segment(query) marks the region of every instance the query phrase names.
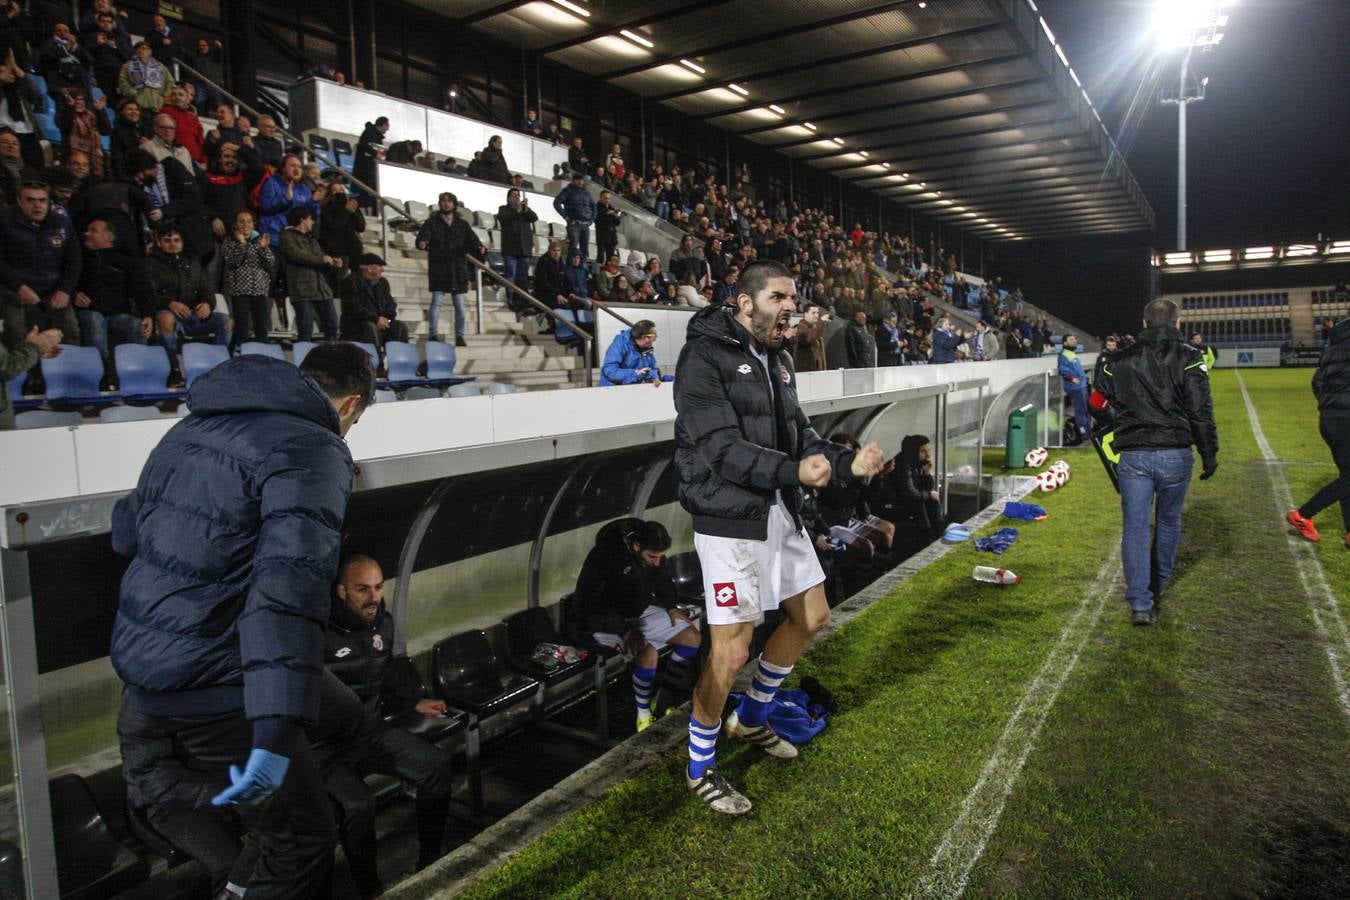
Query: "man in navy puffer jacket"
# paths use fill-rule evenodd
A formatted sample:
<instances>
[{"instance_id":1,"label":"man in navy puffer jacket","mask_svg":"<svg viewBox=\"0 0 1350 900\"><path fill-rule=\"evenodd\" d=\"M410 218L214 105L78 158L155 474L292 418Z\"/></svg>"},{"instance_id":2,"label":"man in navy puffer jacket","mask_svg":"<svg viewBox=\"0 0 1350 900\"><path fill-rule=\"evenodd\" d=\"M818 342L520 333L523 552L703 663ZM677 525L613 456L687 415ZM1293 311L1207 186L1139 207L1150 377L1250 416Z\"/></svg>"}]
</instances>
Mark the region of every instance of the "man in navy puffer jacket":
<instances>
[{"instance_id":1,"label":"man in navy puffer jacket","mask_svg":"<svg viewBox=\"0 0 1350 900\"><path fill-rule=\"evenodd\" d=\"M352 344L333 344L312 350L301 368L260 356L236 357L196 380L187 400L192 413L170 431L148 457L135 491L118 503L113 516L113 547L133 559L122 581L111 650L112 663L126 685L118 726L131 802L156 822L179 810L209 811L212 806L237 805L258 858L242 873L237 865L229 880L255 897L304 897L322 889L336 839L333 815L302 727L319 719L323 640L352 475L352 459L342 439L372 398L374 375L365 353Z\"/></svg>"}]
</instances>

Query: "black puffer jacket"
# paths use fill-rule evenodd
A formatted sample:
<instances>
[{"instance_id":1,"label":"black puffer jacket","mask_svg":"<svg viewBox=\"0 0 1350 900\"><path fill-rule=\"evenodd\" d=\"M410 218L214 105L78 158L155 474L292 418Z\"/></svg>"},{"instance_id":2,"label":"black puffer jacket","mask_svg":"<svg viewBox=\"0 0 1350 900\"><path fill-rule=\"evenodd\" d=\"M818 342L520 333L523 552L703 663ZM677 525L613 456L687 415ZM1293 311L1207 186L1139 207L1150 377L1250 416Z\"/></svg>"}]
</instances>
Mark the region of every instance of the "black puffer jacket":
<instances>
[{"instance_id":1,"label":"black puffer jacket","mask_svg":"<svg viewBox=\"0 0 1350 900\"><path fill-rule=\"evenodd\" d=\"M1350 417L1350 317L1337 323L1330 333L1329 342L1322 354L1312 381L1312 386L1322 416L1337 417Z\"/></svg>"},{"instance_id":2,"label":"black puffer jacket","mask_svg":"<svg viewBox=\"0 0 1350 900\"><path fill-rule=\"evenodd\" d=\"M330 616L324 635L324 666L353 691L363 704L369 721L380 722L384 717L410 711L424 694L423 684L407 656L396 656L394 650L395 624L392 615L382 606L373 623L368 624L352 612L343 601L334 597Z\"/></svg>"},{"instance_id":3,"label":"black puffer jacket","mask_svg":"<svg viewBox=\"0 0 1350 900\"><path fill-rule=\"evenodd\" d=\"M669 573L664 567L652 568L631 551L632 534L643 524L641 519L623 518L605 525L597 534L595 543L584 561L576 586L577 618L588 632L604 632L622 634L629 628L627 620L639 617L648 605L669 609L677 603L677 597Z\"/></svg>"},{"instance_id":4,"label":"black puffer jacket","mask_svg":"<svg viewBox=\"0 0 1350 900\"><path fill-rule=\"evenodd\" d=\"M538 219L537 213L526 206L514 210L508 203L500 207L497 216L501 232L501 252L506 257L527 257L535 255L533 251L533 225Z\"/></svg>"},{"instance_id":5,"label":"black puffer jacket","mask_svg":"<svg viewBox=\"0 0 1350 900\"><path fill-rule=\"evenodd\" d=\"M679 360L675 394L677 415L675 460L680 480L679 495L683 507L693 515L695 531L707 535L766 540L769 506L779 488L788 510L796 522L799 490L798 463L805 456L824 453L836 472L848 472L855 452L820 438L798 404L790 353L778 348L768 355L772 380L752 350L752 338L725 305L712 305L701 310L691 319Z\"/></svg>"},{"instance_id":6,"label":"black puffer jacket","mask_svg":"<svg viewBox=\"0 0 1350 900\"><path fill-rule=\"evenodd\" d=\"M1194 443L1206 464L1217 459L1218 441L1209 386L1209 377L1200 350L1186 343L1180 331L1169 326L1151 326L1141 331L1134 346L1119 351L1103 365L1097 389L1108 401L1115 416L1115 446L1118 450L1186 448Z\"/></svg>"}]
</instances>

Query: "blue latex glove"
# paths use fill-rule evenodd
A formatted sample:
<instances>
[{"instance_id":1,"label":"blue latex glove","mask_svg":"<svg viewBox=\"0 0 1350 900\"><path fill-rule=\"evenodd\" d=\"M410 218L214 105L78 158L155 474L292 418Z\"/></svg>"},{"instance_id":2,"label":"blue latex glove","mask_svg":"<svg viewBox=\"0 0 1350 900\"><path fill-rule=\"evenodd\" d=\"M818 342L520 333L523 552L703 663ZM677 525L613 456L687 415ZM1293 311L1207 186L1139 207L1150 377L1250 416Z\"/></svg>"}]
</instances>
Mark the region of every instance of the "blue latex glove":
<instances>
[{"instance_id":1,"label":"blue latex glove","mask_svg":"<svg viewBox=\"0 0 1350 900\"><path fill-rule=\"evenodd\" d=\"M230 765L231 786L212 799L212 806L234 805L251 805L259 803L271 796L282 784L289 765L289 758L256 747L250 753L245 768L241 771L238 766Z\"/></svg>"}]
</instances>

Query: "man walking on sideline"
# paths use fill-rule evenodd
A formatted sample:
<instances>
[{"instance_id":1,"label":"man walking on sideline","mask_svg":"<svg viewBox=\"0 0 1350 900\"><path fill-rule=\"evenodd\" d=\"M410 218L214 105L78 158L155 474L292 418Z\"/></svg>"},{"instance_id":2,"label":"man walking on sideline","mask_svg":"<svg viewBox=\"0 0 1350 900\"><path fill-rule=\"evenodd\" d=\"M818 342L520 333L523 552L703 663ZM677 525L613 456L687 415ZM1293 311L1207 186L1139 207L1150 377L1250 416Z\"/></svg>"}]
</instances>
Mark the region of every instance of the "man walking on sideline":
<instances>
[{"instance_id":1,"label":"man walking on sideline","mask_svg":"<svg viewBox=\"0 0 1350 900\"><path fill-rule=\"evenodd\" d=\"M297 898L321 894L337 838L331 808L302 726L319 718L324 633L352 476L352 460L343 438L373 398L374 375L366 353L350 343L316 347L299 367L263 356L240 356L221 364L194 383L188 400L191 412L151 452L135 490L117 504L113 514L112 547L132 560L121 583L110 661L126 685L117 722L130 801L156 822L182 811L237 804L257 859L230 879L251 898Z\"/></svg>"},{"instance_id":2,"label":"man walking on sideline","mask_svg":"<svg viewBox=\"0 0 1350 900\"><path fill-rule=\"evenodd\" d=\"M1134 345L1115 354L1103 366L1093 405L1110 408L1115 414L1115 446L1121 455L1117 470L1123 512L1122 561L1133 625L1147 626L1156 622L1156 603L1169 584L1181 537L1181 514L1193 467L1192 443L1198 449L1202 462L1201 481L1212 477L1217 469L1218 442L1209 387L1208 371L1200 350L1187 343L1178 328L1179 307L1172 300L1156 299L1145 307L1143 328ZM1153 538L1150 542L1150 522L1156 516Z\"/></svg>"},{"instance_id":3,"label":"man walking on sideline","mask_svg":"<svg viewBox=\"0 0 1350 900\"><path fill-rule=\"evenodd\" d=\"M715 749L724 705L736 673L746 663L753 629L767 611L783 608L787 617L768 640L746 699L725 723L728 735L754 743L776 758L792 759L798 752L767 725L767 713L776 691L810 640L830 620L823 571L799 515L799 488L825 486L836 469L862 478L878 473L885 460L875 442L858 451L822 440L798 405L790 354L782 348L797 297L793 279L786 267L770 260L749 264L741 274L731 303L707 306L692 318L678 365L676 388L676 458L681 505L694 516L695 546L701 559L711 641L711 655L697 686L689 728L688 786L717 812L744 814L752 804L717 772Z\"/></svg>"},{"instance_id":4,"label":"man walking on sideline","mask_svg":"<svg viewBox=\"0 0 1350 900\"><path fill-rule=\"evenodd\" d=\"M1312 381L1312 387L1319 406L1319 431L1330 450L1339 474L1337 478L1323 487L1300 507L1287 513L1287 521L1306 539L1316 542L1321 540L1313 519L1321 511L1334 503L1340 503L1345 530L1345 545L1350 548L1350 318L1345 318L1333 327Z\"/></svg>"}]
</instances>

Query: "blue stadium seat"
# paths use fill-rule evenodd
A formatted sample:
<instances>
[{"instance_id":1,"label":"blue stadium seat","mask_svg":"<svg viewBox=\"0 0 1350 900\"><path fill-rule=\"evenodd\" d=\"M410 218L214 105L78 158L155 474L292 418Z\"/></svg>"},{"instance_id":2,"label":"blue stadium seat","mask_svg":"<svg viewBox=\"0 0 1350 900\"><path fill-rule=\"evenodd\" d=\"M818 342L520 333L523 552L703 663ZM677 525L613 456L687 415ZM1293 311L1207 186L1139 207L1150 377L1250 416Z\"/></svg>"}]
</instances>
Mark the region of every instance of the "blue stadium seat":
<instances>
[{"instance_id":1,"label":"blue stadium seat","mask_svg":"<svg viewBox=\"0 0 1350 900\"><path fill-rule=\"evenodd\" d=\"M24 398L22 392L28 376L28 372L23 372L8 381L8 391L12 407L17 411L35 408L41 404L41 398Z\"/></svg>"},{"instance_id":2,"label":"blue stadium seat","mask_svg":"<svg viewBox=\"0 0 1350 900\"><path fill-rule=\"evenodd\" d=\"M387 374L386 381L392 385L407 385L423 383L423 379L419 378L416 373L421 360L415 346L405 342L390 341L385 343L386 366Z\"/></svg>"},{"instance_id":3,"label":"blue stadium seat","mask_svg":"<svg viewBox=\"0 0 1350 900\"><path fill-rule=\"evenodd\" d=\"M455 348L451 342L430 341L425 344L427 371L426 384L448 386L476 380L472 377L458 377L453 374L456 361Z\"/></svg>"},{"instance_id":4,"label":"blue stadium seat","mask_svg":"<svg viewBox=\"0 0 1350 900\"><path fill-rule=\"evenodd\" d=\"M382 389L374 392L374 400L376 403L395 402L399 400L398 396L394 391Z\"/></svg>"},{"instance_id":5,"label":"blue stadium seat","mask_svg":"<svg viewBox=\"0 0 1350 900\"><path fill-rule=\"evenodd\" d=\"M240 355L259 355L266 356L280 360L285 360L283 348L278 344L255 341L246 341L239 345Z\"/></svg>"},{"instance_id":6,"label":"blue stadium seat","mask_svg":"<svg viewBox=\"0 0 1350 900\"><path fill-rule=\"evenodd\" d=\"M102 359L96 348L64 345L59 356L41 359L41 370L47 386L46 395L49 403L60 401L69 404L85 404L114 403L119 398L101 394L99 386L104 374Z\"/></svg>"},{"instance_id":7,"label":"blue stadium seat","mask_svg":"<svg viewBox=\"0 0 1350 900\"><path fill-rule=\"evenodd\" d=\"M132 344L121 344L114 348L114 357L120 391L124 402L153 402L182 396L182 391L166 389L166 385L171 371L171 362L165 349L161 346Z\"/></svg>"},{"instance_id":8,"label":"blue stadium seat","mask_svg":"<svg viewBox=\"0 0 1350 900\"><path fill-rule=\"evenodd\" d=\"M300 366L310 351L314 349L317 344L311 341L296 341L292 347L292 361L296 366Z\"/></svg>"},{"instance_id":9,"label":"blue stadium seat","mask_svg":"<svg viewBox=\"0 0 1350 900\"><path fill-rule=\"evenodd\" d=\"M375 344L363 342L352 342L366 352L370 358L373 369L378 369L380 365L379 351Z\"/></svg>"},{"instance_id":10,"label":"blue stadium seat","mask_svg":"<svg viewBox=\"0 0 1350 900\"><path fill-rule=\"evenodd\" d=\"M159 409L153 406L140 406L118 405L103 408L99 414L100 422L118 422L156 420L164 417Z\"/></svg>"},{"instance_id":11,"label":"blue stadium seat","mask_svg":"<svg viewBox=\"0 0 1350 900\"><path fill-rule=\"evenodd\" d=\"M225 346L197 343L187 343L182 346L182 353L184 372L186 383L189 389L196 378L229 359L229 349Z\"/></svg>"},{"instance_id":12,"label":"blue stadium seat","mask_svg":"<svg viewBox=\"0 0 1350 900\"><path fill-rule=\"evenodd\" d=\"M570 310L557 309L556 313L560 319L571 321L583 326L590 325L594 320L594 313L584 310L574 312ZM554 337L558 343L566 345L580 342L581 338L573 331L555 320L554 327Z\"/></svg>"},{"instance_id":13,"label":"blue stadium seat","mask_svg":"<svg viewBox=\"0 0 1350 900\"><path fill-rule=\"evenodd\" d=\"M307 137L308 146L314 150L326 153L330 151L330 145L328 139L323 136L311 133Z\"/></svg>"}]
</instances>

